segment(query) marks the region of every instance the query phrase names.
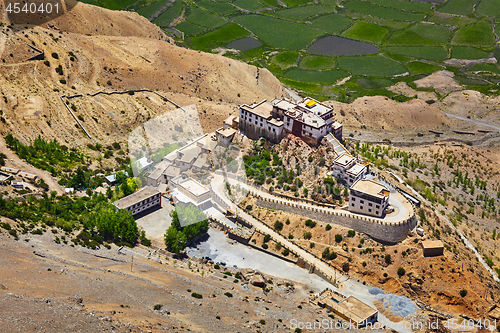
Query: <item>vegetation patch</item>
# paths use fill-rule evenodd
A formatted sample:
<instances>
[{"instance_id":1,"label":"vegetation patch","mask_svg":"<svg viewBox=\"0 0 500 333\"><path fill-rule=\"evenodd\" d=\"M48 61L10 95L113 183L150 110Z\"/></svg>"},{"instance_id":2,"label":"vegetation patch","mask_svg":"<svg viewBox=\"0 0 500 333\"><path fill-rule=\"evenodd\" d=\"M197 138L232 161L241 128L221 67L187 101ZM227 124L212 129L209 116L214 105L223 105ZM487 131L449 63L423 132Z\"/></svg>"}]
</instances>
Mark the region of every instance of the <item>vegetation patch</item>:
<instances>
[{"instance_id":1,"label":"vegetation patch","mask_svg":"<svg viewBox=\"0 0 500 333\"><path fill-rule=\"evenodd\" d=\"M149 19L149 18L164 6L170 1L168 0L157 0L159 1L154 1L150 4L141 8L140 8L135 11L142 16L143 16Z\"/></svg>"},{"instance_id":2,"label":"vegetation patch","mask_svg":"<svg viewBox=\"0 0 500 333\"><path fill-rule=\"evenodd\" d=\"M205 27L213 29L223 25L227 23L227 19L223 17L215 15L207 11L200 8L191 8L191 12L188 16L186 20L192 23Z\"/></svg>"},{"instance_id":3,"label":"vegetation patch","mask_svg":"<svg viewBox=\"0 0 500 333\"><path fill-rule=\"evenodd\" d=\"M311 27L304 24L282 20L262 15L244 15L235 17L234 21L251 31L270 45L282 48L296 50L302 49L308 45L313 40L321 35L322 33Z\"/></svg>"},{"instance_id":4,"label":"vegetation patch","mask_svg":"<svg viewBox=\"0 0 500 333\"><path fill-rule=\"evenodd\" d=\"M234 23L231 23L217 30L209 32L205 34L199 36L191 37L188 39L191 45L192 45L197 49L205 50L209 50L213 49L217 47L223 46L232 41L248 36L249 32L240 26Z\"/></svg>"},{"instance_id":5,"label":"vegetation patch","mask_svg":"<svg viewBox=\"0 0 500 333\"><path fill-rule=\"evenodd\" d=\"M425 13L431 11L433 4L428 2L407 1L395 0L369 0L369 2L382 6L407 11L414 12L418 12Z\"/></svg>"},{"instance_id":6,"label":"vegetation patch","mask_svg":"<svg viewBox=\"0 0 500 333\"><path fill-rule=\"evenodd\" d=\"M398 31L394 33L388 41L388 45L437 45L438 43L415 32L411 30L407 29L407 30Z\"/></svg>"},{"instance_id":7,"label":"vegetation patch","mask_svg":"<svg viewBox=\"0 0 500 333\"><path fill-rule=\"evenodd\" d=\"M304 70L296 68L291 68L285 75L287 78L298 81L311 82L319 83L325 85L331 85L335 83L339 80L349 75L348 73L338 70L330 70L320 71Z\"/></svg>"},{"instance_id":8,"label":"vegetation patch","mask_svg":"<svg viewBox=\"0 0 500 333\"><path fill-rule=\"evenodd\" d=\"M222 15L226 15L234 13L239 11L237 8L230 4L226 3L221 3L210 0L203 0L197 3L198 6L208 10L213 13L221 14Z\"/></svg>"},{"instance_id":9,"label":"vegetation patch","mask_svg":"<svg viewBox=\"0 0 500 333\"><path fill-rule=\"evenodd\" d=\"M382 76L391 76L405 73L406 69L403 65L391 59L378 55L368 55L370 56L356 57L339 57L338 59L339 67L346 70L355 75Z\"/></svg>"},{"instance_id":10,"label":"vegetation patch","mask_svg":"<svg viewBox=\"0 0 500 333\"><path fill-rule=\"evenodd\" d=\"M326 32L337 34L346 29L352 24L352 20L340 14L328 14L330 15L325 15L315 19L312 21L312 25L317 28Z\"/></svg>"},{"instance_id":11,"label":"vegetation patch","mask_svg":"<svg viewBox=\"0 0 500 333\"><path fill-rule=\"evenodd\" d=\"M311 70L318 70L331 69L336 67L336 63L335 58L331 57L317 56L311 56L309 55L302 58L299 64L300 69Z\"/></svg>"},{"instance_id":12,"label":"vegetation patch","mask_svg":"<svg viewBox=\"0 0 500 333\"><path fill-rule=\"evenodd\" d=\"M450 0L442 7L437 11L441 12L460 15L465 15L472 14L475 3L476 4L477 0Z\"/></svg>"},{"instance_id":13,"label":"vegetation patch","mask_svg":"<svg viewBox=\"0 0 500 333\"><path fill-rule=\"evenodd\" d=\"M452 40L452 44L456 45L475 46L493 46L495 43L495 37L493 33L491 23L484 21L471 24L466 26L459 29Z\"/></svg>"},{"instance_id":14,"label":"vegetation patch","mask_svg":"<svg viewBox=\"0 0 500 333\"><path fill-rule=\"evenodd\" d=\"M380 42L385 37L388 32L388 29L384 27L371 23L359 20L352 26L342 34L345 38L346 37L359 40L364 40L374 42Z\"/></svg>"},{"instance_id":15,"label":"vegetation patch","mask_svg":"<svg viewBox=\"0 0 500 333\"><path fill-rule=\"evenodd\" d=\"M341 37L333 36L328 36L315 41L306 51L311 54L327 56L354 55L362 55L378 53L379 49L375 46L365 42L357 41Z\"/></svg>"},{"instance_id":16,"label":"vegetation patch","mask_svg":"<svg viewBox=\"0 0 500 333\"><path fill-rule=\"evenodd\" d=\"M294 65L297 61L298 57L298 52L294 51L285 51L274 55L271 59L272 63L276 64L282 68L287 68Z\"/></svg>"},{"instance_id":17,"label":"vegetation patch","mask_svg":"<svg viewBox=\"0 0 500 333\"><path fill-rule=\"evenodd\" d=\"M474 59L489 58L491 55L491 53L476 49L477 48L458 46L456 46L452 48L452 58L461 59Z\"/></svg>"},{"instance_id":18,"label":"vegetation patch","mask_svg":"<svg viewBox=\"0 0 500 333\"><path fill-rule=\"evenodd\" d=\"M314 2L311 0L283 0L284 3L288 6L292 7L306 4L310 2Z\"/></svg>"},{"instance_id":19,"label":"vegetation patch","mask_svg":"<svg viewBox=\"0 0 500 333\"><path fill-rule=\"evenodd\" d=\"M391 8L387 8L370 3L359 0L355 0L345 4L344 6L349 9L360 13L385 19L389 20L410 21L422 21L426 14L421 14L408 12Z\"/></svg>"},{"instance_id":20,"label":"vegetation patch","mask_svg":"<svg viewBox=\"0 0 500 333\"><path fill-rule=\"evenodd\" d=\"M196 35L201 33L205 31L207 29L205 28L197 25L186 21L184 21L175 26L175 28L181 31L186 35Z\"/></svg>"},{"instance_id":21,"label":"vegetation patch","mask_svg":"<svg viewBox=\"0 0 500 333\"><path fill-rule=\"evenodd\" d=\"M276 14L281 17L293 20L297 20L302 21L310 17L320 14L331 13L335 11L335 7L330 6L318 5L307 5L303 6L285 9L280 10L276 11Z\"/></svg>"},{"instance_id":22,"label":"vegetation patch","mask_svg":"<svg viewBox=\"0 0 500 333\"><path fill-rule=\"evenodd\" d=\"M440 66L430 64L418 61L407 62L406 66L410 71L411 74L416 75L425 74L429 74L433 73L442 69L442 67Z\"/></svg>"},{"instance_id":23,"label":"vegetation patch","mask_svg":"<svg viewBox=\"0 0 500 333\"><path fill-rule=\"evenodd\" d=\"M255 11L263 7L263 6L259 1L253 0L235 0L233 3L235 7L241 8L248 11Z\"/></svg>"},{"instance_id":24,"label":"vegetation patch","mask_svg":"<svg viewBox=\"0 0 500 333\"><path fill-rule=\"evenodd\" d=\"M421 59L436 60L444 60L448 58L448 50L443 47L439 46L389 46L384 48L384 52L385 51L392 53L400 54L412 57Z\"/></svg>"},{"instance_id":25,"label":"vegetation patch","mask_svg":"<svg viewBox=\"0 0 500 333\"><path fill-rule=\"evenodd\" d=\"M427 38L435 42L440 43L447 43L450 39L453 32L450 28L445 26L432 24L415 24L408 29L412 31L423 37Z\"/></svg>"},{"instance_id":26,"label":"vegetation patch","mask_svg":"<svg viewBox=\"0 0 500 333\"><path fill-rule=\"evenodd\" d=\"M173 20L181 15L183 9L183 5L182 1L176 1L165 11L156 18L153 22L154 23L162 27L165 27L170 25L170 24Z\"/></svg>"},{"instance_id":27,"label":"vegetation patch","mask_svg":"<svg viewBox=\"0 0 500 333\"><path fill-rule=\"evenodd\" d=\"M174 211L171 212L172 222L171 226L167 230L164 237L166 246L170 252L178 253L185 249L187 242L208 231L208 220L205 214L192 205L185 205L179 204ZM180 226L184 224L184 227Z\"/></svg>"},{"instance_id":28,"label":"vegetation patch","mask_svg":"<svg viewBox=\"0 0 500 333\"><path fill-rule=\"evenodd\" d=\"M490 63L481 63L473 65L467 69L468 71L473 72L480 71L484 71L494 73L500 75L500 68L498 65Z\"/></svg>"}]
</instances>

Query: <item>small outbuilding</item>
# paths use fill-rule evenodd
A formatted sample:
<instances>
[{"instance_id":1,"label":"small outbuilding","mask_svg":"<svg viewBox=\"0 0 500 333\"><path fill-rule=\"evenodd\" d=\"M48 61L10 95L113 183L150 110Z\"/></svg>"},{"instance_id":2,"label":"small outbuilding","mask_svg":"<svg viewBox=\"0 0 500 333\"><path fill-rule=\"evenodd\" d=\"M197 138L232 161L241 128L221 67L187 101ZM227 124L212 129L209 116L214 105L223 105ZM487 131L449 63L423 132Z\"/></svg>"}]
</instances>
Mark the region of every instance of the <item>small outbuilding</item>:
<instances>
[{"instance_id":1,"label":"small outbuilding","mask_svg":"<svg viewBox=\"0 0 500 333\"><path fill-rule=\"evenodd\" d=\"M426 241L422 241L423 253L424 257L440 256L444 254L444 246L441 240L427 240Z\"/></svg>"}]
</instances>

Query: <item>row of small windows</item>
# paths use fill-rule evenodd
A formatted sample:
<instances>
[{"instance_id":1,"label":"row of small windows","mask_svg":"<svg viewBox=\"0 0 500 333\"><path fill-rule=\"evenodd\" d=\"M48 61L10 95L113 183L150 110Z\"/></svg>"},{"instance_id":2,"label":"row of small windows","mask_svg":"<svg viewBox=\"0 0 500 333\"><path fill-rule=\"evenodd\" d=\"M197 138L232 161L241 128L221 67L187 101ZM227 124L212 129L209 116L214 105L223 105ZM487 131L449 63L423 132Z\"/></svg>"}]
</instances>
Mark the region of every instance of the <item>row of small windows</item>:
<instances>
[{"instance_id":1,"label":"row of small windows","mask_svg":"<svg viewBox=\"0 0 500 333\"><path fill-rule=\"evenodd\" d=\"M361 199L359 200L360 204L364 204L364 200ZM355 202L356 200L356 198L354 197L352 197L352 202ZM369 202L368 205L368 206L372 207L373 205L373 204ZM375 205L375 206L377 209L381 207L379 205ZM354 206L354 204L351 205Z\"/></svg>"}]
</instances>

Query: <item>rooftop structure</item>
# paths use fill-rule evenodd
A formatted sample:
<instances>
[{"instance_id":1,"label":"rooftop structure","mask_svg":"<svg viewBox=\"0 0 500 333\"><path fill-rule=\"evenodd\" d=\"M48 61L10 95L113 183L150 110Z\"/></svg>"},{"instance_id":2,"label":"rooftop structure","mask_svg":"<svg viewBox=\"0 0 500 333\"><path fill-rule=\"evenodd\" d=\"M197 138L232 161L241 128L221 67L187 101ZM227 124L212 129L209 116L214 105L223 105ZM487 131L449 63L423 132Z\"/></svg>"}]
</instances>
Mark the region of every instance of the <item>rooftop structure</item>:
<instances>
[{"instance_id":1,"label":"rooftop structure","mask_svg":"<svg viewBox=\"0 0 500 333\"><path fill-rule=\"evenodd\" d=\"M20 170L14 168L6 167L1 167L0 170L6 172L16 175Z\"/></svg>"},{"instance_id":2,"label":"rooftop structure","mask_svg":"<svg viewBox=\"0 0 500 333\"><path fill-rule=\"evenodd\" d=\"M0 172L0 181L2 182L7 180L12 177L12 175L2 172Z\"/></svg>"},{"instance_id":3,"label":"rooftop structure","mask_svg":"<svg viewBox=\"0 0 500 333\"><path fill-rule=\"evenodd\" d=\"M230 116L224 120L223 125L223 127L224 129L229 128L234 128L232 129L238 130L239 126L239 119L238 117L233 115L234 116Z\"/></svg>"},{"instance_id":4,"label":"rooftop structure","mask_svg":"<svg viewBox=\"0 0 500 333\"><path fill-rule=\"evenodd\" d=\"M171 183L174 190L172 194L175 200L186 204L190 203L197 207L197 208L204 209L211 206L211 193L210 189L206 187L197 181L185 175L180 175L172 180Z\"/></svg>"},{"instance_id":5,"label":"rooftop structure","mask_svg":"<svg viewBox=\"0 0 500 333\"><path fill-rule=\"evenodd\" d=\"M34 181L38 178L38 176L34 174L29 173L21 171L18 174L18 175L23 177L29 180Z\"/></svg>"},{"instance_id":6,"label":"rooftop structure","mask_svg":"<svg viewBox=\"0 0 500 333\"><path fill-rule=\"evenodd\" d=\"M424 257L434 256L438 256L443 255L444 251L444 246L441 240L427 240L426 241L422 241L423 253Z\"/></svg>"},{"instance_id":7,"label":"rooftop structure","mask_svg":"<svg viewBox=\"0 0 500 333\"><path fill-rule=\"evenodd\" d=\"M367 166L357 162L356 158L348 154L343 153L335 159L332 165L332 174L336 177L341 179L349 186L351 186L363 177L368 171Z\"/></svg>"},{"instance_id":8,"label":"rooftop structure","mask_svg":"<svg viewBox=\"0 0 500 333\"><path fill-rule=\"evenodd\" d=\"M336 292L331 291L328 289L319 294L319 295L314 301L319 305L332 311L341 317L342 319L353 322L358 328L364 327L369 323L375 323L378 319L378 311L353 296L346 297Z\"/></svg>"},{"instance_id":9,"label":"rooftop structure","mask_svg":"<svg viewBox=\"0 0 500 333\"><path fill-rule=\"evenodd\" d=\"M23 181L21 180L12 180L11 182L11 186L17 189L24 189L25 186Z\"/></svg>"},{"instance_id":10,"label":"rooftop structure","mask_svg":"<svg viewBox=\"0 0 500 333\"><path fill-rule=\"evenodd\" d=\"M278 143L286 133L290 133L301 138L310 145L318 145L326 134L332 132L333 117L334 113L333 108L308 97L297 103L284 99L275 99L270 102L263 100L262 102L249 105L244 104L240 106L239 129L250 138L255 140L261 137L266 137L270 142Z\"/></svg>"},{"instance_id":11,"label":"rooftop structure","mask_svg":"<svg viewBox=\"0 0 500 333\"><path fill-rule=\"evenodd\" d=\"M113 174L104 177L107 184L111 186L116 184L117 181L116 176L117 178L117 174ZM122 173L127 177L129 177L127 170Z\"/></svg>"},{"instance_id":12,"label":"rooftop structure","mask_svg":"<svg viewBox=\"0 0 500 333\"><path fill-rule=\"evenodd\" d=\"M216 130L216 134L217 140L222 146L226 147L230 146L229 145L232 141L237 131L233 128L221 128Z\"/></svg>"},{"instance_id":13,"label":"rooftop structure","mask_svg":"<svg viewBox=\"0 0 500 333\"><path fill-rule=\"evenodd\" d=\"M377 217L381 217L383 216L388 205L390 192L385 186L372 180L366 180L360 179L351 186L349 197L349 211L360 213Z\"/></svg>"},{"instance_id":14,"label":"rooftop structure","mask_svg":"<svg viewBox=\"0 0 500 333\"><path fill-rule=\"evenodd\" d=\"M157 206L161 206L161 199L160 192L156 189L152 187L147 186L132 194L117 201L113 203L118 209L125 209L131 211L133 216L147 209Z\"/></svg>"},{"instance_id":15,"label":"rooftop structure","mask_svg":"<svg viewBox=\"0 0 500 333\"><path fill-rule=\"evenodd\" d=\"M149 157L144 156L136 161L135 165L138 171L141 172L153 165L153 163Z\"/></svg>"}]
</instances>

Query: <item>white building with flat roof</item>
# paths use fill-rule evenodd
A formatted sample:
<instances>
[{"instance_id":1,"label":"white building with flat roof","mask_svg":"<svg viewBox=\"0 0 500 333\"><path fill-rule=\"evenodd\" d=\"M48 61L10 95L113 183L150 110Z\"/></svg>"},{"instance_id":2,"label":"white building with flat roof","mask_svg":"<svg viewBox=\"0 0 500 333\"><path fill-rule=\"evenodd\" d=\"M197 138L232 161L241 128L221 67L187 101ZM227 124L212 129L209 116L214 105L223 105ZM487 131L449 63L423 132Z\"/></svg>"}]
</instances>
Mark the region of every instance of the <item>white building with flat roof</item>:
<instances>
[{"instance_id":1,"label":"white building with flat roof","mask_svg":"<svg viewBox=\"0 0 500 333\"><path fill-rule=\"evenodd\" d=\"M212 205L211 190L192 178L185 175L180 175L171 181L171 187L173 188L172 195L174 201L181 202L185 204L192 204L199 209L203 210L208 208Z\"/></svg>"},{"instance_id":2,"label":"white building with flat roof","mask_svg":"<svg viewBox=\"0 0 500 333\"><path fill-rule=\"evenodd\" d=\"M350 187L348 210L355 213L359 213L379 217L383 216L389 203L389 197L390 193L389 189L385 186L372 180L359 180Z\"/></svg>"},{"instance_id":3,"label":"white building with flat roof","mask_svg":"<svg viewBox=\"0 0 500 333\"><path fill-rule=\"evenodd\" d=\"M138 191L131 194L113 203L117 209L125 209L131 211L133 216L144 211L154 207L161 207L161 194L157 189L148 186L143 188Z\"/></svg>"},{"instance_id":4,"label":"white building with flat roof","mask_svg":"<svg viewBox=\"0 0 500 333\"><path fill-rule=\"evenodd\" d=\"M357 159L349 154L343 153L334 160L332 166L332 176L339 178L347 184L347 186L352 186L354 183L363 178L364 175L369 171L368 166L357 162Z\"/></svg>"}]
</instances>

